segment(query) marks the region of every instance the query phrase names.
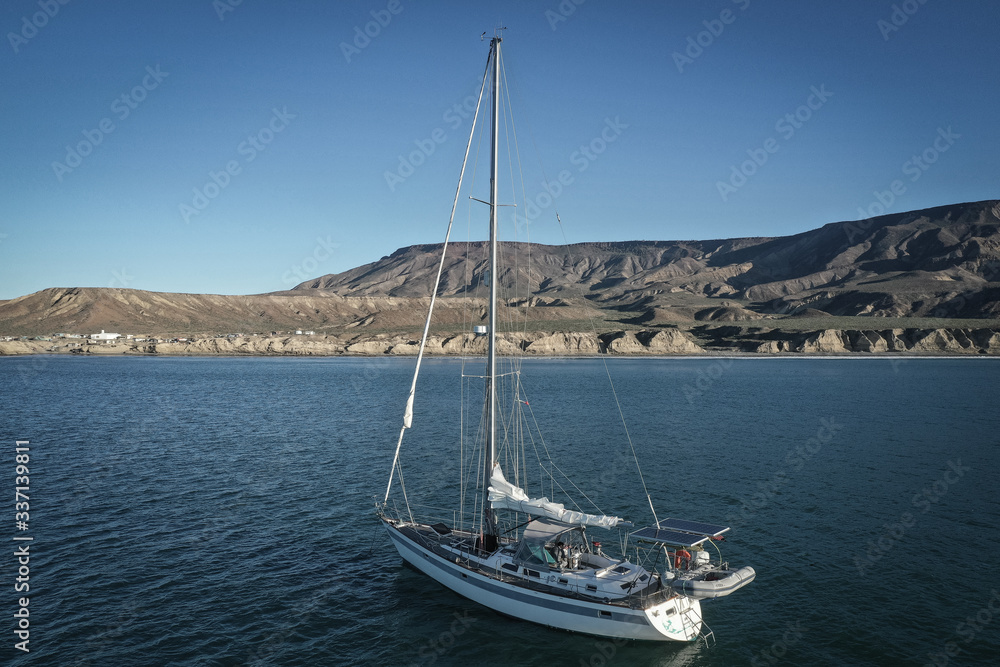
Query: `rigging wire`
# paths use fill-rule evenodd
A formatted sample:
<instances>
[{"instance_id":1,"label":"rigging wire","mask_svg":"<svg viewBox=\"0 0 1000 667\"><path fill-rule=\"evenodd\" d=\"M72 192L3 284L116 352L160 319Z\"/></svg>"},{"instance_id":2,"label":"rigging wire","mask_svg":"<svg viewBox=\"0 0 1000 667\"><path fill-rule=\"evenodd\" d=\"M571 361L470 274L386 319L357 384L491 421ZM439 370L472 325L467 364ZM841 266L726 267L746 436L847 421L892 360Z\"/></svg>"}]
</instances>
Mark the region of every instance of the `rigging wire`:
<instances>
[{"instance_id":1,"label":"rigging wire","mask_svg":"<svg viewBox=\"0 0 1000 667\"><path fill-rule=\"evenodd\" d=\"M441 277L447 256L447 247L450 238L472 142L479 111L478 103L465 152L459 178L442 249L442 254L430 300L429 308L422 335L413 376L405 410L403 421L396 447L385 496L383 503L387 501L392 485L393 474L395 473L405 432L411 426L416 386L420 368L430 328L436 298L439 290ZM485 89L491 58L488 58L479 97L481 102Z\"/></svg>"},{"instance_id":2,"label":"rigging wire","mask_svg":"<svg viewBox=\"0 0 1000 667\"><path fill-rule=\"evenodd\" d=\"M462 392L460 441L461 458L460 471L460 511L463 518L467 492L469 487L471 468L468 473L462 470L465 458L464 452L465 432L465 395L466 377L465 368L469 360L465 343L467 334L470 329L470 302L475 303L480 296L481 280L472 287L474 273L471 263L473 247L471 238L472 222L472 201L471 197L466 201L467 217L466 248L464 256L465 281L463 289L468 297L462 312L463 316L461 370ZM474 190L476 185L485 124L480 124L469 188L470 192ZM482 103L482 95L476 110L477 117ZM477 128L475 123L470 131L475 132ZM469 298L470 287L473 292ZM474 439L473 444L479 441Z\"/></svg>"},{"instance_id":3,"label":"rigging wire","mask_svg":"<svg viewBox=\"0 0 1000 667\"><path fill-rule=\"evenodd\" d=\"M503 129L508 153L507 164L514 201L514 243L505 248L503 244L498 244L498 253L502 256L512 252L514 256L513 271L505 281L496 283L497 291L504 295L495 306L503 306L501 314L508 331L513 332L519 330L526 337L528 330L528 313L532 292L530 221L524 208L524 242L527 265L522 272L518 250L520 246L516 188L519 183L522 208L527 205L527 197L523 165L519 147L510 88L501 55L500 72L502 85L497 85L498 105L503 111ZM497 412L498 420L502 433L499 444L503 451L504 460L513 464L514 483L519 486L528 482L527 459L522 448L524 439L529 439L542 473L548 472L553 497L555 485L580 509L561 482L556 480L553 470L559 473L579 495L600 511L597 505L553 460L528 400L521 400L524 390L520 372L523 362L523 349L518 348L517 353L500 362L509 366L510 383L501 383L500 394L495 400L502 398L510 401L511 409ZM460 395L462 400L460 423L459 510L462 523L466 514L467 495L471 487L473 471L476 471L476 489L482 489L490 484L489 473L486 469L484 446L486 423L486 400L482 402L483 409L471 448L466 446L466 428L474 423L471 417L471 401L469 401L470 416L465 413L466 400L470 395L473 376L466 375L465 368L471 360L467 353L475 349L466 333L462 333L462 350ZM473 256L477 245L481 248L483 257L488 253L488 244L472 244L472 207L471 198L468 206L464 293L471 296L471 308L463 310L464 331L468 331L472 310L480 299L484 281L482 268L477 281ZM641 483L655 520L656 514L606 359L601 358ZM401 433L392 470L398 470L400 485L411 523L413 519L406 493L399 450L407 423ZM467 163L475 132L477 121L490 68L489 59L464 158ZM471 176L471 189L475 187L485 128L484 122L480 127ZM479 531L483 528L482 523L486 500L484 494L476 493L473 517L478 517ZM544 184L548 182L529 123L528 132L541 168ZM430 325L430 313L421 342L417 366L418 371ZM431 304L437 295L445 260L443 252ZM554 212L564 243L568 243L558 210L554 206ZM587 314L593 334L597 337L597 329L592 311L587 307ZM453 207L444 246L446 251L455 211ZM522 274L527 285L522 304L520 279ZM537 443L525 416L529 417L539 438ZM549 467L547 471L538 448L539 442ZM500 276L487 273L489 280L500 280ZM456 194L456 205L462 188L460 176L459 190ZM470 459L470 466L465 467L466 456ZM388 487L392 485L391 473ZM473 530L478 520L473 520ZM466 168L463 161L463 176ZM520 305L525 305L523 314ZM474 459L478 465L471 465Z\"/></svg>"},{"instance_id":4,"label":"rigging wire","mask_svg":"<svg viewBox=\"0 0 1000 667\"><path fill-rule=\"evenodd\" d=\"M520 184L522 209L526 211L527 196L524 180L524 171L521 159L511 96L510 85L507 79L507 71L504 66L501 70L503 77L503 90L505 94L505 118L510 120L508 135L513 137L514 152L510 151L510 144L508 140L508 166L512 191L515 202L514 218L515 262L514 276L515 292L514 312L519 316L518 304L522 302L516 289L520 284L521 269L517 261L520 255L516 252L519 228L516 206L517 194L515 185ZM530 231L526 224L525 229L526 267L524 273L525 282L524 309L523 317L519 320L522 339L526 338L528 327L528 306L531 296L531 254ZM516 423L520 426L523 422L521 416L523 412L520 398L522 394L521 376L518 372L513 388L513 404L516 408ZM528 478L526 457L522 456L520 466L515 465L514 483L519 487L522 474L526 484ZM519 179L514 178L512 155L516 158ZM523 430L531 437L530 429ZM511 331L516 330L512 324ZM522 367L518 362L518 370ZM510 318L513 322L513 313Z\"/></svg>"},{"instance_id":5,"label":"rigging wire","mask_svg":"<svg viewBox=\"0 0 1000 667\"><path fill-rule=\"evenodd\" d=\"M610 387L615 403L638 474L655 522L658 523L656 512L644 478L639 460L628 427L607 362L606 356L601 355L602 363L609 382ZM541 159L541 155L536 143L529 122L528 127L528 134L535 152L543 179L543 183L548 183L548 179ZM555 198L552 197L553 210L564 244L569 245L566 233L559 214ZM587 317L596 340L600 341L591 308L587 307ZM526 216L526 233L530 226ZM510 91L508 86L508 96Z\"/></svg>"},{"instance_id":6,"label":"rigging wire","mask_svg":"<svg viewBox=\"0 0 1000 667\"><path fill-rule=\"evenodd\" d=\"M410 518L410 522L413 523L413 517L411 507L408 501L404 481L402 467L402 462L398 461L397 463L399 482L407 512Z\"/></svg>"}]
</instances>

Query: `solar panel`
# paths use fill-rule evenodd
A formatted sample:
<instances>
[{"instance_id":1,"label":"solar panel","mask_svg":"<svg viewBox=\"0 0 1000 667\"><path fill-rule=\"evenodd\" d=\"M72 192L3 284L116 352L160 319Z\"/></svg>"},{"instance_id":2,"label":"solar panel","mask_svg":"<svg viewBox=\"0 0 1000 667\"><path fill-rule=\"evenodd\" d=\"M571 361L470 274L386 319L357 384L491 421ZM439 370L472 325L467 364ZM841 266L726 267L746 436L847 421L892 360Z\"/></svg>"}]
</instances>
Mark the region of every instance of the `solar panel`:
<instances>
[{"instance_id":1,"label":"solar panel","mask_svg":"<svg viewBox=\"0 0 1000 667\"><path fill-rule=\"evenodd\" d=\"M632 533L632 538L678 546L693 547L709 538L706 536L669 530L657 529L651 526Z\"/></svg>"},{"instance_id":2,"label":"solar panel","mask_svg":"<svg viewBox=\"0 0 1000 667\"><path fill-rule=\"evenodd\" d=\"M659 522L659 528L676 530L701 535L716 536L730 529L724 526L673 518L669 518Z\"/></svg>"}]
</instances>

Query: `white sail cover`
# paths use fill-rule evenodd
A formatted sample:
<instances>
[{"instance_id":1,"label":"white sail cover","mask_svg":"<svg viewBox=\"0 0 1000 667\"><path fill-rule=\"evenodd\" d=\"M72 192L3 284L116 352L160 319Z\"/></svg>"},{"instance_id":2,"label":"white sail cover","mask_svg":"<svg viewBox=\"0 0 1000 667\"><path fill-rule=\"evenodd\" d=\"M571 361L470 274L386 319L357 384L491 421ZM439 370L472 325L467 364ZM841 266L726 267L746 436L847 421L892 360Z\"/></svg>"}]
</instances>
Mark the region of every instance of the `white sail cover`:
<instances>
[{"instance_id":1,"label":"white sail cover","mask_svg":"<svg viewBox=\"0 0 1000 667\"><path fill-rule=\"evenodd\" d=\"M549 518L572 525L589 526L597 526L605 529L614 527L622 521L619 517L596 515L565 509L563 504L551 502L545 497L536 499L529 498L525 491L506 480L499 466L495 465L492 472L489 490L489 500L493 509L506 509L523 512L527 514Z\"/></svg>"},{"instance_id":2,"label":"white sail cover","mask_svg":"<svg viewBox=\"0 0 1000 667\"><path fill-rule=\"evenodd\" d=\"M414 397L415 393L413 388L411 388L407 401L404 414L404 428L411 428L412 426L413 413Z\"/></svg>"}]
</instances>

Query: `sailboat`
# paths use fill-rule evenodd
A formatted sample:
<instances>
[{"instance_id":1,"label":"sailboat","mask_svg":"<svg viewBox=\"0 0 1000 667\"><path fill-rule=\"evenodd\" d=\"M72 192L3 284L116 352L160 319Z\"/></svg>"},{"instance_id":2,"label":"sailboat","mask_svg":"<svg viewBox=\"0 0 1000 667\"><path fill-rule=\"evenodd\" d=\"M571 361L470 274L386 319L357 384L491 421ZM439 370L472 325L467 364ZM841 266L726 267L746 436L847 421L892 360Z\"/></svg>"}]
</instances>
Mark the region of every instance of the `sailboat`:
<instances>
[{"instance_id":1,"label":"sailboat","mask_svg":"<svg viewBox=\"0 0 1000 667\"><path fill-rule=\"evenodd\" d=\"M498 228L498 151L502 97L501 33L497 31L490 43L490 51L451 214L384 498L376 504L376 513L404 562L460 595L507 616L555 628L608 638L688 642L713 636L702 617L701 601L727 596L751 582L756 575L752 567L730 568L717 548L729 527L677 518L658 519L649 493L645 492L654 521L641 529L617 516L582 511L525 491L530 475L525 455L511 452L528 404L517 363L499 368L497 325L500 282ZM462 183L487 86L491 97L491 164L489 200L489 233L487 261L479 268L489 291L486 324L474 327L473 336L485 340L486 362L484 370L466 374L463 364L463 381L479 382L484 400L475 430L479 437L478 465L461 466L460 497L472 496L473 511L453 513L451 520L420 516L408 499L402 476L401 451L405 434L413 426L416 391ZM595 531L619 531L621 554L604 549L604 540L593 538ZM555 478L562 470L549 461L540 461L538 469ZM403 505L389 499L395 487ZM640 479L642 471L632 448Z\"/></svg>"}]
</instances>

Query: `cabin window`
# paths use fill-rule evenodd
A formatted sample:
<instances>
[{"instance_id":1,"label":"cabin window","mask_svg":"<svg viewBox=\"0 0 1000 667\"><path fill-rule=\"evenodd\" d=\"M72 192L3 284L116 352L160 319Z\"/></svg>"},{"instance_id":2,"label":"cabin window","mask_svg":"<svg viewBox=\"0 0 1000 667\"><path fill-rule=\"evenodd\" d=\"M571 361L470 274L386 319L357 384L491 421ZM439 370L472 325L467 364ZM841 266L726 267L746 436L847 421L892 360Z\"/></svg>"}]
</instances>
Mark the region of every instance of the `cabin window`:
<instances>
[{"instance_id":1,"label":"cabin window","mask_svg":"<svg viewBox=\"0 0 1000 667\"><path fill-rule=\"evenodd\" d=\"M613 570L615 573L622 574L628 573L631 569L625 566L618 566Z\"/></svg>"},{"instance_id":2,"label":"cabin window","mask_svg":"<svg viewBox=\"0 0 1000 667\"><path fill-rule=\"evenodd\" d=\"M559 578L558 581L561 584L568 585L568 580L564 578Z\"/></svg>"},{"instance_id":3,"label":"cabin window","mask_svg":"<svg viewBox=\"0 0 1000 667\"><path fill-rule=\"evenodd\" d=\"M611 618L613 614L609 611L603 611L603 610L599 612L600 617L605 618Z\"/></svg>"},{"instance_id":4,"label":"cabin window","mask_svg":"<svg viewBox=\"0 0 1000 667\"><path fill-rule=\"evenodd\" d=\"M597 590L597 586L592 584L588 584L586 588L587 588L588 591L592 592L596 592Z\"/></svg>"},{"instance_id":5,"label":"cabin window","mask_svg":"<svg viewBox=\"0 0 1000 667\"><path fill-rule=\"evenodd\" d=\"M500 566L504 569L515 573L518 571L518 567L516 565L508 563L505 563Z\"/></svg>"},{"instance_id":6,"label":"cabin window","mask_svg":"<svg viewBox=\"0 0 1000 667\"><path fill-rule=\"evenodd\" d=\"M523 541L521 547L517 554L517 559L523 563L528 564L552 567L556 566L556 561L550 553L540 544L524 543Z\"/></svg>"},{"instance_id":7,"label":"cabin window","mask_svg":"<svg viewBox=\"0 0 1000 667\"><path fill-rule=\"evenodd\" d=\"M540 577L540 573L538 571L530 570L525 568L524 573L529 576L536 577Z\"/></svg>"}]
</instances>

